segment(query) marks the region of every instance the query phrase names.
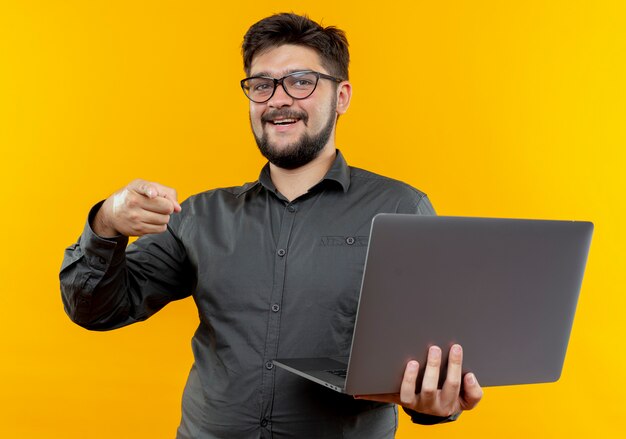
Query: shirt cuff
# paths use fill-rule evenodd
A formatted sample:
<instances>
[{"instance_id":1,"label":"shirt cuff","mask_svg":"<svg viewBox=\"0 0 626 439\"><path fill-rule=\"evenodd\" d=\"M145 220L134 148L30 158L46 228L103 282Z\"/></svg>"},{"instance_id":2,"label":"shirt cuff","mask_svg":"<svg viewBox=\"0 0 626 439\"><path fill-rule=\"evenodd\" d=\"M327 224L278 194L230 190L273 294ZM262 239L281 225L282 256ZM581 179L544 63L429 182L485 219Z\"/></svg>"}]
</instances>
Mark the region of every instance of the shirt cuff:
<instances>
[{"instance_id":1,"label":"shirt cuff","mask_svg":"<svg viewBox=\"0 0 626 439\"><path fill-rule=\"evenodd\" d=\"M128 237L121 235L110 238L105 238L101 237L94 232L91 226L97 213L104 202L104 200L95 205L90 211L80 239L80 244L90 267L104 272L111 265L117 264L123 259L128 241Z\"/></svg>"},{"instance_id":2,"label":"shirt cuff","mask_svg":"<svg viewBox=\"0 0 626 439\"><path fill-rule=\"evenodd\" d=\"M404 407L403 406L403 410L410 416L413 423L424 425L433 425L451 422L456 421L461 414L461 412L452 415L448 417L443 417L421 413L415 411Z\"/></svg>"}]
</instances>

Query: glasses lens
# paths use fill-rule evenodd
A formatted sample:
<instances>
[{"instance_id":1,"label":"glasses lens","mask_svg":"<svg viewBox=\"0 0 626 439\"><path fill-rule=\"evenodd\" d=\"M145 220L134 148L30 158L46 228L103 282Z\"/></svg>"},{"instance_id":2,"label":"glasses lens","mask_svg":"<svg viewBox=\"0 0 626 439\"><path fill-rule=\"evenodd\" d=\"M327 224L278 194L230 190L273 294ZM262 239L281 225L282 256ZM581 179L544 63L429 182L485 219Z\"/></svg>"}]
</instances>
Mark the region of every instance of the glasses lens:
<instances>
[{"instance_id":1,"label":"glasses lens","mask_svg":"<svg viewBox=\"0 0 626 439\"><path fill-rule=\"evenodd\" d=\"M312 94L316 87L318 79L318 76L314 73L300 73L298 72L285 77L283 83L289 95L290 95L294 98L301 99L305 98Z\"/></svg>"},{"instance_id":2,"label":"glasses lens","mask_svg":"<svg viewBox=\"0 0 626 439\"><path fill-rule=\"evenodd\" d=\"M251 78L243 82L243 87L245 92L250 99L254 101L262 102L266 100L271 96L274 89L274 82L272 79L264 78Z\"/></svg>"}]
</instances>

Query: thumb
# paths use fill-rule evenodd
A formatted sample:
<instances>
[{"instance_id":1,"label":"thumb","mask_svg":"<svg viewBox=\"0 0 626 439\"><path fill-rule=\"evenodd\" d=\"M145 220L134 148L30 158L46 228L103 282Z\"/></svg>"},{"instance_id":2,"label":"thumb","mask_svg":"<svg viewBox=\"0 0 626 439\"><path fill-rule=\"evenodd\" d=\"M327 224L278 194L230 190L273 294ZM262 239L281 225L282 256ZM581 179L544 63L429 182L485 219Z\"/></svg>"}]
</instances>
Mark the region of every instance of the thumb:
<instances>
[{"instance_id":1,"label":"thumb","mask_svg":"<svg viewBox=\"0 0 626 439\"><path fill-rule=\"evenodd\" d=\"M128 185L128 189L133 190L133 191L150 199L152 199L159 196L159 190L156 184L143 180L137 179L132 182Z\"/></svg>"},{"instance_id":2,"label":"thumb","mask_svg":"<svg viewBox=\"0 0 626 439\"><path fill-rule=\"evenodd\" d=\"M156 198L159 194L159 190L153 184L147 183L146 184L140 187L139 193L149 198L150 199Z\"/></svg>"}]
</instances>

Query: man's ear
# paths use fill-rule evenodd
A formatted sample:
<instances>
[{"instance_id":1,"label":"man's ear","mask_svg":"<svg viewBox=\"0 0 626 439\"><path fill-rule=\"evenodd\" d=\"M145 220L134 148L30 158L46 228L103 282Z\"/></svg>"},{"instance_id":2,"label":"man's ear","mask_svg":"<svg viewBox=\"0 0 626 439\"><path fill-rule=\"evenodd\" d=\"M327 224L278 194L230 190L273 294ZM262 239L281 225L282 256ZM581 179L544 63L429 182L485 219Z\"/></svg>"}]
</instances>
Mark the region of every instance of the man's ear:
<instances>
[{"instance_id":1,"label":"man's ear","mask_svg":"<svg viewBox=\"0 0 626 439\"><path fill-rule=\"evenodd\" d=\"M341 115L345 113L349 107L352 93L352 87L349 81L343 81L338 85L337 92L337 106L336 110L338 115Z\"/></svg>"}]
</instances>

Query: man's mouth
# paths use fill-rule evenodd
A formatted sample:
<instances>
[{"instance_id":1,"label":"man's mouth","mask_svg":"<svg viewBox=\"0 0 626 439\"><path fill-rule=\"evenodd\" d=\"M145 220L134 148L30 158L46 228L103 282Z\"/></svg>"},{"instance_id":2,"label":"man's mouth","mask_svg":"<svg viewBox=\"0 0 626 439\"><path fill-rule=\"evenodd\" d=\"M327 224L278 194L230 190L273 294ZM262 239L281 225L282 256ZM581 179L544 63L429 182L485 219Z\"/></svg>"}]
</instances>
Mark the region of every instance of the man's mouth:
<instances>
[{"instance_id":1,"label":"man's mouth","mask_svg":"<svg viewBox=\"0 0 626 439\"><path fill-rule=\"evenodd\" d=\"M287 112L283 111L279 112L270 113L263 115L261 119L263 123L270 124L277 127L286 127L291 126L301 121L306 125L307 123L307 118L306 114L299 112L291 111Z\"/></svg>"},{"instance_id":2,"label":"man's mouth","mask_svg":"<svg viewBox=\"0 0 626 439\"><path fill-rule=\"evenodd\" d=\"M293 118L287 118L283 119L278 119L270 120L270 124L271 123L278 126L283 126L290 125L294 124L300 120L301 119Z\"/></svg>"}]
</instances>

